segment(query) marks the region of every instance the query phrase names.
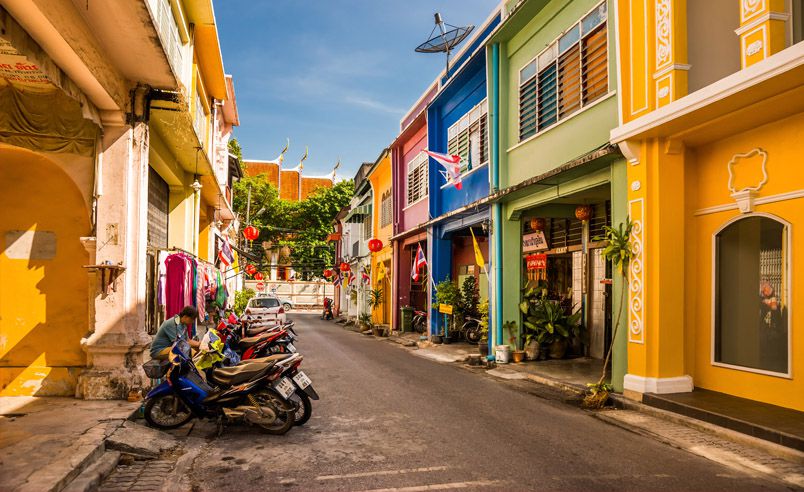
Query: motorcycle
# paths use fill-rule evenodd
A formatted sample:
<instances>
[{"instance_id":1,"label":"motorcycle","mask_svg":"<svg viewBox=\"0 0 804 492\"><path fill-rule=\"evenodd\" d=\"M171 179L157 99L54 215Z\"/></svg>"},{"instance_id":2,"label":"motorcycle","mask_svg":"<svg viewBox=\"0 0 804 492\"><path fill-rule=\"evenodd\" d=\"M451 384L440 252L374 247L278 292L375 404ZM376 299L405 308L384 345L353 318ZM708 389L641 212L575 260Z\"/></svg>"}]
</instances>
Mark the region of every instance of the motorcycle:
<instances>
[{"instance_id":1,"label":"motorcycle","mask_svg":"<svg viewBox=\"0 0 804 492\"><path fill-rule=\"evenodd\" d=\"M294 424L294 416L297 406L289 400L294 393L296 387L283 373L300 362L301 356L297 354L284 355L265 361L255 361L230 367L218 367L207 371L207 382L203 378L192 361L189 344L182 340L173 345L169 356L170 364L164 381L148 393L145 400L144 415L147 422L156 428L167 429L179 427L194 418L207 418L216 419L221 431L224 420L258 425L269 434L285 434Z\"/></svg>"}]
</instances>

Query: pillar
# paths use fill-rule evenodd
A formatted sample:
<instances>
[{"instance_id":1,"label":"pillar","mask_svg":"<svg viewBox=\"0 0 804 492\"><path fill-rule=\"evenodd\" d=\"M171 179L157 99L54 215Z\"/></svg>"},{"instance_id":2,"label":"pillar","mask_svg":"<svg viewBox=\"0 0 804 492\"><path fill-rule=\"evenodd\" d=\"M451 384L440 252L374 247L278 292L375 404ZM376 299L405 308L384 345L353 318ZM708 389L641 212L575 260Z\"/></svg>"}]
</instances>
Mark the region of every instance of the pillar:
<instances>
[{"instance_id":1,"label":"pillar","mask_svg":"<svg viewBox=\"0 0 804 492\"><path fill-rule=\"evenodd\" d=\"M741 64L744 69L784 49L786 45L786 21L790 15L786 11L785 0L741 0L740 5L740 27L735 31L740 39Z\"/></svg>"},{"instance_id":2,"label":"pillar","mask_svg":"<svg viewBox=\"0 0 804 492\"><path fill-rule=\"evenodd\" d=\"M672 393L693 391L692 378L685 373L684 352L684 244L685 224L684 201L684 147L678 142L655 138L639 142L628 142L620 147L628 160L628 213L633 225L631 240L634 256L629 265L628 322L628 350L627 373L624 379L624 394L640 399L642 393Z\"/></svg>"},{"instance_id":3,"label":"pillar","mask_svg":"<svg viewBox=\"0 0 804 492\"><path fill-rule=\"evenodd\" d=\"M147 230L148 134L147 125L140 123L132 127L123 125L121 120L119 126L105 125L102 148L104 167L102 179L104 194L97 199L97 237L82 240L96 264L122 265L125 269L114 282L114 290L107 293L101 291L100 279L90 279L90 333L80 342L87 355L87 367L79 377L75 396L86 399L107 399L126 398L130 390L144 387L148 381L141 368L144 350L150 343L150 337L144 332L145 304L145 265Z\"/></svg>"},{"instance_id":4,"label":"pillar","mask_svg":"<svg viewBox=\"0 0 804 492\"><path fill-rule=\"evenodd\" d=\"M691 66L687 62L686 5L686 0L655 0L655 68L653 74L656 98L656 109L686 95L688 91L688 72Z\"/></svg>"}]
</instances>

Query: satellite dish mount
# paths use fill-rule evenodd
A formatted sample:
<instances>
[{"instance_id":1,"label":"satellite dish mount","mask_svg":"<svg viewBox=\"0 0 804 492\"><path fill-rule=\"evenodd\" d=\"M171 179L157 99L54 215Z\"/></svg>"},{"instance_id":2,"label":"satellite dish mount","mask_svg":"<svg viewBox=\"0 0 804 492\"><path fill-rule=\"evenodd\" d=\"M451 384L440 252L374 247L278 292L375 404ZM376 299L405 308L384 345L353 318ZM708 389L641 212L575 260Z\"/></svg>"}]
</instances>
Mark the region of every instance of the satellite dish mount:
<instances>
[{"instance_id":1,"label":"satellite dish mount","mask_svg":"<svg viewBox=\"0 0 804 492\"><path fill-rule=\"evenodd\" d=\"M434 13L435 26L431 32L428 40L418 46L415 51L421 53L438 53L442 52L446 54L446 74L449 78L449 59L451 51L467 37L474 29L474 25L470 25L463 27L458 27L447 24L442 20L440 13ZM438 28L439 34L435 33Z\"/></svg>"}]
</instances>

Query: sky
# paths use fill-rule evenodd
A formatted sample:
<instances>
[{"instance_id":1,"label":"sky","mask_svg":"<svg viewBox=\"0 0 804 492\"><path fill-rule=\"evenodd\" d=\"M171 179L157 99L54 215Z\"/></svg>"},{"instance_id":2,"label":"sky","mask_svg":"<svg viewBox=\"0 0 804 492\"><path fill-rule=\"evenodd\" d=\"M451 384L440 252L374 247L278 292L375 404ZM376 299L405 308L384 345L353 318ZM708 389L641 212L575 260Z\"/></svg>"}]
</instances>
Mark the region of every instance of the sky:
<instances>
[{"instance_id":1,"label":"sky","mask_svg":"<svg viewBox=\"0 0 804 492\"><path fill-rule=\"evenodd\" d=\"M399 131L400 120L444 67L444 55L415 53L413 48L426 40L434 26L433 13L439 11L446 23L458 26L469 24L480 25L498 4L499 0L223 0L215 3L218 28L225 71L233 75L240 123L234 134L242 146L244 159L275 159L289 137L291 146L285 157L285 167L295 167L308 145L309 156L304 165L304 175L328 175L338 158L342 163L337 175L346 178L352 177L362 162L375 161L383 149L391 144Z\"/></svg>"}]
</instances>

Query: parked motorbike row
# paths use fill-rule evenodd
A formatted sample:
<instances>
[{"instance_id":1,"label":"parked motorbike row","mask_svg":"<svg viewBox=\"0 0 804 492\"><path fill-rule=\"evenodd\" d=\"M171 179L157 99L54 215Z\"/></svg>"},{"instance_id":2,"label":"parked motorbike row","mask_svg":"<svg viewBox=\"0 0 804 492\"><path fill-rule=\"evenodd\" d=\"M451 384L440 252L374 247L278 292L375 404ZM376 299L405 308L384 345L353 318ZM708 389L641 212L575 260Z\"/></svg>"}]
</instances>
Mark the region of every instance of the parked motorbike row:
<instances>
[{"instance_id":1,"label":"parked motorbike row","mask_svg":"<svg viewBox=\"0 0 804 492\"><path fill-rule=\"evenodd\" d=\"M303 358L292 343L298 339L292 320L283 324L247 318L240 320L231 314L203 337L200 350L194 356L188 341L178 340L171 349L168 361L150 361L143 366L149 377L164 380L149 392L144 402L144 417L151 426L163 429L177 428L195 418L204 418L216 420L220 433L225 423L244 423L258 426L270 434L284 434L295 425L302 425L309 420L312 410L311 399L319 399L310 379L300 368Z\"/></svg>"}]
</instances>

